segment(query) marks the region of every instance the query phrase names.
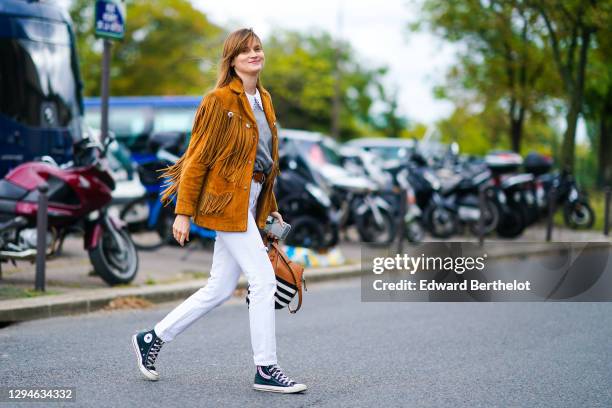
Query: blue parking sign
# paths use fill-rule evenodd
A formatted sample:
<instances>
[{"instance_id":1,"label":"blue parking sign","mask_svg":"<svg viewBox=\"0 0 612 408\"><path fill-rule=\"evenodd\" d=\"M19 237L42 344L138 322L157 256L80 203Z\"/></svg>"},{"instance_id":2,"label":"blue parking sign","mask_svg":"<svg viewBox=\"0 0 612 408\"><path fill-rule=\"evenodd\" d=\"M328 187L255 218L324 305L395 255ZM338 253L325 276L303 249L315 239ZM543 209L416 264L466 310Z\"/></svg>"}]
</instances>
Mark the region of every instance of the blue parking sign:
<instances>
[{"instance_id":1,"label":"blue parking sign","mask_svg":"<svg viewBox=\"0 0 612 408\"><path fill-rule=\"evenodd\" d=\"M96 0L95 13L95 35L99 37L117 39L123 39L124 35L126 14L125 9L125 3L121 0Z\"/></svg>"}]
</instances>

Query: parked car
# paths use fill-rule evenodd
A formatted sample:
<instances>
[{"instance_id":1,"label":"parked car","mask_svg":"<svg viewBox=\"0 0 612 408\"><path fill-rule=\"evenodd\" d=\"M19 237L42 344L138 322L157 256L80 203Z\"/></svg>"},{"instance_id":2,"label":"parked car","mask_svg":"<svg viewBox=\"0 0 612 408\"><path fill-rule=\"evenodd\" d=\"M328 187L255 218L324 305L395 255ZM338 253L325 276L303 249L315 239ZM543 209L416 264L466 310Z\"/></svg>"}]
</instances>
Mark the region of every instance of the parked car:
<instances>
[{"instance_id":1,"label":"parked car","mask_svg":"<svg viewBox=\"0 0 612 408\"><path fill-rule=\"evenodd\" d=\"M412 139L398 138L365 137L367 138L356 138L346 142L346 145L351 146L358 147L375 154L385 161L403 161L409 158L416 148L416 141Z\"/></svg>"}]
</instances>

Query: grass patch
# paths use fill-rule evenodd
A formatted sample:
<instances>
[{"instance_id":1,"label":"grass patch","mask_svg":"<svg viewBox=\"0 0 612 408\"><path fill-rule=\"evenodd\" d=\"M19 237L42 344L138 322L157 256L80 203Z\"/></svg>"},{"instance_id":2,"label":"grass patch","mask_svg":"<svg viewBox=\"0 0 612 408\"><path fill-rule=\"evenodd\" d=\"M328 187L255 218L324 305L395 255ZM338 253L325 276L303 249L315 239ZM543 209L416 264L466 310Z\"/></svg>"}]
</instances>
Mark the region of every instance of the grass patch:
<instances>
[{"instance_id":1,"label":"grass patch","mask_svg":"<svg viewBox=\"0 0 612 408\"><path fill-rule=\"evenodd\" d=\"M156 285L157 283L158 282L154 279L150 277L149 277L145 280L145 284L148 285Z\"/></svg>"},{"instance_id":2,"label":"grass patch","mask_svg":"<svg viewBox=\"0 0 612 408\"><path fill-rule=\"evenodd\" d=\"M195 279L204 279L209 277L209 274L205 272L201 272L191 271L187 273L192 276Z\"/></svg>"},{"instance_id":3,"label":"grass patch","mask_svg":"<svg viewBox=\"0 0 612 408\"><path fill-rule=\"evenodd\" d=\"M62 293L57 291L38 291L33 289L29 289L9 286L0 288L0 300L4 300L24 298L30 298L49 295L56 295Z\"/></svg>"},{"instance_id":4,"label":"grass patch","mask_svg":"<svg viewBox=\"0 0 612 408\"><path fill-rule=\"evenodd\" d=\"M589 193L589 201L594 211L595 215L595 221L593 229L603 232L604 225L605 209L605 193L602 191L593 191Z\"/></svg>"}]
</instances>

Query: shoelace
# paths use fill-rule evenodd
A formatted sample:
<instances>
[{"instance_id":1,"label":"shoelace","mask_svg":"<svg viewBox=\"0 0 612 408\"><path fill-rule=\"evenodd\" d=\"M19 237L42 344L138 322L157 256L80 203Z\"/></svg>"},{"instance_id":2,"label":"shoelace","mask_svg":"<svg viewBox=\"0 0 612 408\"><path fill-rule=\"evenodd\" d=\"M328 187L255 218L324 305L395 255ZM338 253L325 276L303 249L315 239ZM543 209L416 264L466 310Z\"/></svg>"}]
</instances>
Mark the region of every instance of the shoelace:
<instances>
[{"instance_id":1,"label":"shoelace","mask_svg":"<svg viewBox=\"0 0 612 408\"><path fill-rule=\"evenodd\" d=\"M279 366L275 364L271 366L270 373L273 377L283 384L288 386L292 386L296 383L293 381L284 374Z\"/></svg>"},{"instance_id":2,"label":"shoelace","mask_svg":"<svg viewBox=\"0 0 612 408\"><path fill-rule=\"evenodd\" d=\"M147 355L147 365L146 363L147 368L151 369L155 369L154 364L161 348L161 347L164 343L161 339L157 338L154 342L150 349L148 354Z\"/></svg>"}]
</instances>

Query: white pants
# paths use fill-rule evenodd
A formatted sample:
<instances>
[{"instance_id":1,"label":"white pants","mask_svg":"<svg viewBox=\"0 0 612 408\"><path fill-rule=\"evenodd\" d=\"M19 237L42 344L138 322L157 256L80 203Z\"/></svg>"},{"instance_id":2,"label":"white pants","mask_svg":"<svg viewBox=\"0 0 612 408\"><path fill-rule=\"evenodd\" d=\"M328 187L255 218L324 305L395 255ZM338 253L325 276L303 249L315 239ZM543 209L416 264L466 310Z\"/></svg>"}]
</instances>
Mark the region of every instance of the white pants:
<instances>
[{"instance_id":1,"label":"white pants","mask_svg":"<svg viewBox=\"0 0 612 408\"><path fill-rule=\"evenodd\" d=\"M256 224L255 215L257 202L262 185L252 180L249 201L247 232L229 232L217 231L211 270L207 284L180 304L154 327L156 334L165 342L170 341L199 318L231 297L235 289L242 269L247 279L250 291L249 298L249 309L250 331L255 365L268 365L277 363L275 329L275 301L276 281L275 274Z\"/></svg>"}]
</instances>

